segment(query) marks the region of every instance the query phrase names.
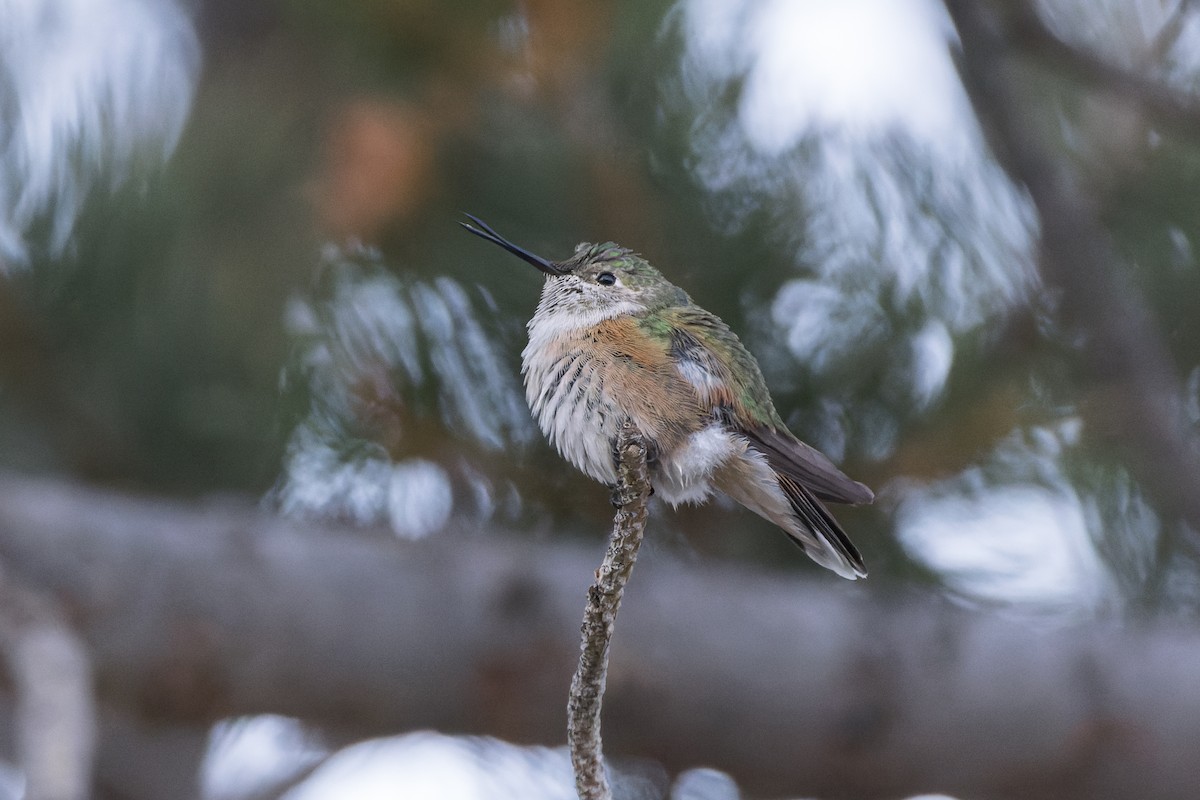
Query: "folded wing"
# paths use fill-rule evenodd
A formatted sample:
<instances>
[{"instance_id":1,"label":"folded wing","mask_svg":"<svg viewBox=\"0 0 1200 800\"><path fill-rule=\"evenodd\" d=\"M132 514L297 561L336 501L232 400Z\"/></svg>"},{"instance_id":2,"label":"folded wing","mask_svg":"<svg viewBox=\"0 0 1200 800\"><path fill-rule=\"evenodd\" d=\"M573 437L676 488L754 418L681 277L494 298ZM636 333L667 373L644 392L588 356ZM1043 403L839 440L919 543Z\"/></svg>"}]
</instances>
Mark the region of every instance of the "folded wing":
<instances>
[{"instance_id":1,"label":"folded wing","mask_svg":"<svg viewBox=\"0 0 1200 800\"><path fill-rule=\"evenodd\" d=\"M671 329L669 348L679 374L694 390L699 400L746 438L761 452L776 471L791 478L810 490L821 500L851 504L871 503L875 496L869 488L845 475L822 453L799 440L783 426L773 408L764 382L754 360L719 319L700 309L690 309L679 321L688 323ZM688 330L689 326L725 335L730 359L738 363L746 378L739 390L749 393L749 397L741 397L734 391L730 367ZM759 409L757 414L748 413L751 406ZM732 413L735 408L740 408L742 413Z\"/></svg>"},{"instance_id":2,"label":"folded wing","mask_svg":"<svg viewBox=\"0 0 1200 800\"><path fill-rule=\"evenodd\" d=\"M786 430L782 431L765 426L739 429L754 447L762 453L776 472L793 480L810 490L819 500L851 504L865 504L873 501L875 495L867 486L850 478L840 471L824 454L799 440Z\"/></svg>"}]
</instances>

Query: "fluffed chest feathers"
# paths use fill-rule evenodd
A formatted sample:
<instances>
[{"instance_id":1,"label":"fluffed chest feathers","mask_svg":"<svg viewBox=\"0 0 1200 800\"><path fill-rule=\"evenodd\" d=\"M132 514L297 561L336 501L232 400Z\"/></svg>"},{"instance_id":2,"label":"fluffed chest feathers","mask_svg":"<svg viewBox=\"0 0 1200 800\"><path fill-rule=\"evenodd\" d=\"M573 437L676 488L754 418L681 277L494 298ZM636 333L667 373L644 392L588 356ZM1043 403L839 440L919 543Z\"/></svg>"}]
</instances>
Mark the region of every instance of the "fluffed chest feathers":
<instances>
[{"instance_id":1,"label":"fluffed chest feathers","mask_svg":"<svg viewBox=\"0 0 1200 800\"><path fill-rule=\"evenodd\" d=\"M541 430L563 457L590 477L611 485L616 481L613 449L620 423L627 415L647 439L657 460L652 466L656 486L666 500L679 493L671 490L684 476L675 475L679 467L673 456L682 455L697 433L713 426L712 416L702 409L692 388L680 376L665 347L636 335L635 320L612 320L591 328L556 331L554 337L531 325L529 344L522 354L527 401Z\"/></svg>"},{"instance_id":2,"label":"fluffed chest feathers","mask_svg":"<svg viewBox=\"0 0 1200 800\"><path fill-rule=\"evenodd\" d=\"M563 457L592 478L610 484L616 481L613 448L622 414L606 383L606 371L599 357L586 350L568 345L561 348L526 348L523 354L523 369L527 401L535 419L544 434Z\"/></svg>"}]
</instances>

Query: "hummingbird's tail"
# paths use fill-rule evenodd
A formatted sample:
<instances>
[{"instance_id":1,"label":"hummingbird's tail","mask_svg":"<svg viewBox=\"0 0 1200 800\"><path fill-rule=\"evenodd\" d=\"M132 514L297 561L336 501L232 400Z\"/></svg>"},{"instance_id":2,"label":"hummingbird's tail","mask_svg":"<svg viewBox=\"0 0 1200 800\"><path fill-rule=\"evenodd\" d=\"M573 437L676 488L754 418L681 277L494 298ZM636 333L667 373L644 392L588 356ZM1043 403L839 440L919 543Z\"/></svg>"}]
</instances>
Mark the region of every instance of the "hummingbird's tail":
<instances>
[{"instance_id":1,"label":"hummingbird's tail","mask_svg":"<svg viewBox=\"0 0 1200 800\"><path fill-rule=\"evenodd\" d=\"M811 491L792 478L773 470L760 454L752 450L713 475L715 486L737 502L779 526L815 562L848 579L865 578L867 574L861 555L831 514Z\"/></svg>"},{"instance_id":2,"label":"hummingbird's tail","mask_svg":"<svg viewBox=\"0 0 1200 800\"><path fill-rule=\"evenodd\" d=\"M794 542L799 546L816 562L849 579L863 578L867 576L862 556L836 520L811 491L787 476L777 475L778 481L803 529L799 534L784 526ZM813 537L817 538L817 546L813 547Z\"/></svg>"}]
</instances>

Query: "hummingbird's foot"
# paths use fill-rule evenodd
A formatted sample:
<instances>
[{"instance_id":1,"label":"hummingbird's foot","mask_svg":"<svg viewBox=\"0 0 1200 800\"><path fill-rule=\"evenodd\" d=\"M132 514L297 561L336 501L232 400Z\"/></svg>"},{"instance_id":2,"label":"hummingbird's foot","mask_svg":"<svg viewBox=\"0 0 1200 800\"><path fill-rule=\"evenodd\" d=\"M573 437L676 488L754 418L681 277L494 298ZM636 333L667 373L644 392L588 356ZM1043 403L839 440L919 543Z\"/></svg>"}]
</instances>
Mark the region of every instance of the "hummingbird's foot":
<instances>
[{"instance_id":1,"label":"hummingbird's foot","mask_svg":"<svg viewBox=\"0 0 1200 800\"><path fill-rule=\"evenodd\" d=\"M648 440L646 444L646 462L648 471L652 473L657 469L659 462L659 449L656 441L652 440ZM651 481L649 496L654 496L655 490Z\"/></svg>"},{"instance_id":2,"label":"hummingbird's foot","mask_svg":"<svg viewBox=\"0 0 1200 800\"><path fill-rule=\"evenodd\" d=\"M659 448L656 440L647 438L644 441L646 452L646 459L647 467L652 470L657 467L659 460ZM617 439L614 437L610 443L611 454L613 459L613 463L619 467L621 461L621 457L618 450Z\"/></svg>"},{"instance_id":3,"label":"hummingbird's foot","mask_svg":"<svg viewBox=\"0 0 1200 800\"><path fill-rule=\"evenodd\" d=\"M610 501L614 509L621 509L625 504L625 495L622 491L621 486L610 486Z\"/></svg>"},{"instance_id":4,"label":"hummingbird's foot","mask_svg":"<svg viewBox=\"0 0 1200 800\"><path fill-rule=\"evenodd\" d=\"M622 508L632 501L633 497L623 492L620 486L610 486L610 501L613 507L618 510ZM649 496L654 496L655 490L652 484L649 491Z\"/></svg>"},{"instance_id":5,"label":"hummingbird's foot","mask_svg":"<svg viewBox=\"0 0 1200 800\"><path fill-rule=\"evenodd\" d=\"M646 463L648 469L652 471L657 467L659 458L659 449L656 440L644 439ZM610 499L614 508L620 509L632 501L632 497L624 496L619 485L611 485L610 490ZM614 438L611 443L612 455L614 463L619 472L621 463L621 456L617 447L618 439ZM651 483L649 490L649 496L654 496L655 490Z\"/></svg>"},{"instance_id":6,"label":"hummingbird's foot","mask_svg":"<svg viewBox=\"0 0 1200 800\"><path fill-rule=\"evenodd\" d=\"M652 471L657 468L659 461L659 449L656 440L647 440L646 445L646 461L648 469Z\"/></svg>"}]
</instances>

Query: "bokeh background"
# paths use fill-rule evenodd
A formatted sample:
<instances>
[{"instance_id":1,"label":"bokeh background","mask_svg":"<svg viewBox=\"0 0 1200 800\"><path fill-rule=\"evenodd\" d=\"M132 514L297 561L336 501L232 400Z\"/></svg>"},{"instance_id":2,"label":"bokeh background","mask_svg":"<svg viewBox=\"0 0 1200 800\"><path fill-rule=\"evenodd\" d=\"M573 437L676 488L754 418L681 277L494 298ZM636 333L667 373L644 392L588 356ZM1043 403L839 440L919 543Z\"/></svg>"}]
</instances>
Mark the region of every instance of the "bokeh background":
<instances>
[{"instance_id":1,"label":"bokeh background","mask_svg":"<svg viewBox=\"0 0 1200 800\"><path fill-rule=\"evenodd\" d=\"M514 240L551 259L569 256L578 241L615 241L638 251L740 333L763 367L779 410L794 431L878 492L874 506L836 511L865 556L871 579L848 588L807 561L767 523L725 502L675 511L654 506L647 547L652 557L700 567L727 564L861 603L915 602L962 620L1002 618L1024 630L1189 628L1200 606L1200 555L1193 493L1200 476L1171 466L1194 464L1200 411L1200 273L1196 264L1200 162L1200 11L1190 0L964 0L948 10L935 0L453 0L194 0L0 0L0 463L9 474L169 503L250 505L333 532L367 529L396 549L453 535L599 550L612 516L607 490L564 466L533 426L522 396L518 361L541 276L457 227L466 210ZM310 722L287 714L223 720L195 751L193 797L571 797L563 753L426 734L393 739L325 761L354 735L328 738ZM674 785L676 798L734 797L744 775L692 771ZM843 792L797 777L793 791L857 797L946 788L913 781ZM962 81L955 55L975 46L1001 91ZM1065 188L1052 203L1028 179L1029 155ZM1062 219L1073 246L1046 255L1041 236ZM1036 796L1028 785L998 783L973 796ZM963 29L962 14L985 16L979 39ZM98 797L186 796L123 791L108 784ZM1200 696L1200 669L1179 692ZM1168 431L1149 442L1138 422Z\"/></svg>"}]
</instances>

